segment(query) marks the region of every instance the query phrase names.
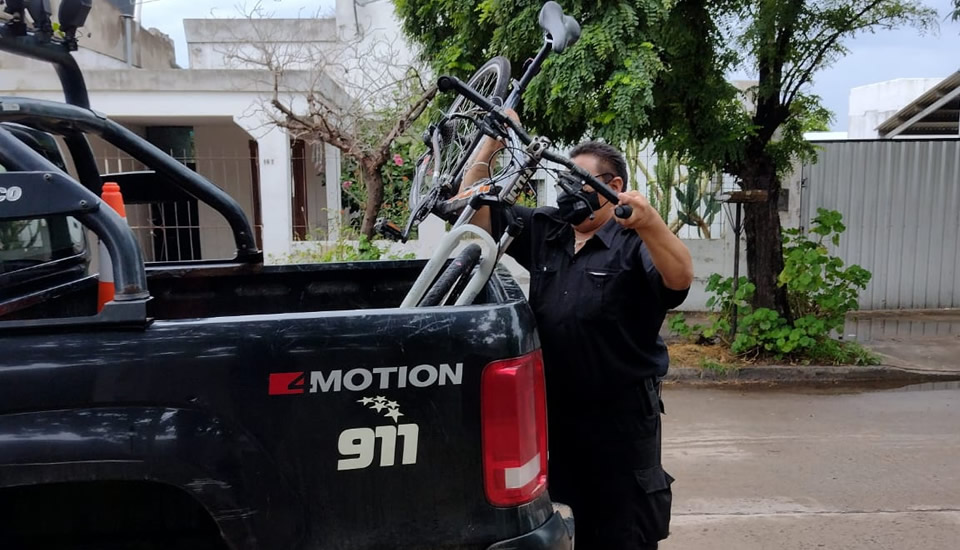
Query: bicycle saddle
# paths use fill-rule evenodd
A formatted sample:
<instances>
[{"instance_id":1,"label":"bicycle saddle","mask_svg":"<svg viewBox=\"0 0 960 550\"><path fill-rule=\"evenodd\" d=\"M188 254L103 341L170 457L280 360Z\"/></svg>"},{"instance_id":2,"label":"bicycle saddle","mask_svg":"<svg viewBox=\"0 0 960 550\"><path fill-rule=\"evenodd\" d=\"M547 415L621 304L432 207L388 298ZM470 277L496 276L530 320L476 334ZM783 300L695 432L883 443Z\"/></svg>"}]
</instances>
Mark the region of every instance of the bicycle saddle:
<instances>
[{"instance_id":1,"label":"bicycle saddle","mask_svg":"<svg viewBox=\"0 0 960 550\"><path fill-rule=\"evenodd\" d=\"M552 38L552 48L555 53L562 53L567 46L571 46L579 39L581 31L579 23L571 16L564 15L562 8L557 2L551 1L547 1L544 5L539 14L539 23L541 27Z\"/></svg>"}]
</instances>

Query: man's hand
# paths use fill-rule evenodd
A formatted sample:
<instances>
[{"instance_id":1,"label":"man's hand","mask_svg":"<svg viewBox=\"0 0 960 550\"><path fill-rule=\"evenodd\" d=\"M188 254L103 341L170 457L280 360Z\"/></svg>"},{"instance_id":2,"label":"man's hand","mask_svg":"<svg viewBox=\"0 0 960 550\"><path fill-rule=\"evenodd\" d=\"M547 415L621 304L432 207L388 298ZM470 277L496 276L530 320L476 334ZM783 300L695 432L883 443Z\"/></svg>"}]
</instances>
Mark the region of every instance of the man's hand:
<instances>
[{"instance_id":1,"label":"man's hand","mask_svg":"<svg viewBox=\"0 0 960 550\"><path fill-rule=\"evenodd\" d=\"M615 218L620 225L635 230L647 247L654 265L660 273L664 284L668 289L681 290L689 288L694 278L692 259L689 251L682 241L670 230L659 214L639 191L629 191L618 195L619 203L630 205L633 210L632 215L626 219Z\"/></svg>"},{"instance_id":2,"label":"man's hand","mask_svg":"<svg viewBox=\"0 0 960 550\"><path fill-rule=\"evenodd\" d=\"M622 226L633 229L641 235L646 232L664 223L658 212L652 207L646 198L638 191L628 191L618 195L620 205L628 205L632 207L633 211L631 217L624 219L615 216L616 221Z\"/></svg>"}]
</instances>

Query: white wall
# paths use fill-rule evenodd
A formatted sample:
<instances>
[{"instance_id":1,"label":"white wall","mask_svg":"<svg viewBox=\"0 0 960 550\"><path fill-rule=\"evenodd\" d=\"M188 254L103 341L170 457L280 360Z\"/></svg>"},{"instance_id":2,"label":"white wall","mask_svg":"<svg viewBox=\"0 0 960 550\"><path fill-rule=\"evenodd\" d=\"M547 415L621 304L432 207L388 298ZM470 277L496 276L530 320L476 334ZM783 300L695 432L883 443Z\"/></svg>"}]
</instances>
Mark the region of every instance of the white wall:
<instances>
[{"instance_id":1,"label":"white wall","mask_svg":"<svg viewBox=\"0 0 960 550\"><path fill-rule=\"evenodd\" d=\"M235 124L231 124L203 125L194 126L195 151L197 162L197 172L225 191L238 202L252 225L254 224L254 203L249 145L250 136ZM233 258L237 252L232 232L223 216L202 202L199 207L201 248L204 259Z\"/></svg>"},{"instance_id":2,"label":"white wall","mask_svg":"<svg viewBox=\"0 0 960 550\"><path fill-rule=\"evenodd\" d=\"M943 80L943 78L906 78L893 80L852 88L849 95L848 124L848 139L879 139L877 127L921 95Z\"/></svg>"}]
</instances>

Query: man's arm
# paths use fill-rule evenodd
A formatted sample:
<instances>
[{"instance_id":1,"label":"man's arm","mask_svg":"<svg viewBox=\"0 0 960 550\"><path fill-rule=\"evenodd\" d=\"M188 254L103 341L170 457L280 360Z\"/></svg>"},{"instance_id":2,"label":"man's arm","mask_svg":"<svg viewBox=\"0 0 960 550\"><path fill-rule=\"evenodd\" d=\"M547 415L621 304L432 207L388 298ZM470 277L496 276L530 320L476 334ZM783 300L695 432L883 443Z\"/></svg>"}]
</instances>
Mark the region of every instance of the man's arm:
<instances>
[{"instance_id":1,"label":"man's arm","mask_svg":"<svg viewBox=\"0 0 960 550\"><path fill-rule=\"evenodd\" d=\"M485 178L489 178L497 156L504 146L489 137L484 137L471 164L466 167L458 193L470 188L477 182ZM487 232L492 234L492 226L490 208L485 206L481 208L475 213L471 223L486 230Z\"/></svg>"},{"instance_id":2,"label":"man's arm","mask_svg":"<svg viewBox=\"0 0 960 550\"><path fill-rule=\"evenodd\" d=\"M466 167L460 188L458 193L467 189L482 179L491 177L497 157L504 147L503 143L486 136L481 142L471 164ZM474 216L471 223L486 230L487 232L493 234L490 207L481 207ZM519 115L512 109L506 109L504 113L515 121L519 123Z\"/></svg>"},{"instance_id":3,"label":"man's arm","mask_svg":"<svg viewBox=\"0 0 960 550\"><path fill-rule=\"evenodd\" d=\"M634 229L644 241L653 263L660 275L666 288L674 290L684 290L690 287L693 280L693 266L691 254L685 245L667 226L656 210L654 210L645 197L636 190L619 194L620 204L628 204L634 209L631 217L625 220L616 218L621 225Z\"/></svg>"}]
</instances>

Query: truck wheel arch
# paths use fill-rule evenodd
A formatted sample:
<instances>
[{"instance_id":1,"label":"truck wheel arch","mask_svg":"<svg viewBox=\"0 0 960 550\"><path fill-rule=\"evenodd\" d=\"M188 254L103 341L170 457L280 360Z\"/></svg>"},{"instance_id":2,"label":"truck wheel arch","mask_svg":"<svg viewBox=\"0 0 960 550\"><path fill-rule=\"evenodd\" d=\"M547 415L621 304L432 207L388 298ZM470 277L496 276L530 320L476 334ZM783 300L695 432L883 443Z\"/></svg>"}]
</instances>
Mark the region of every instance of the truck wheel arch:
<instances>
[{"instance_id":1,"label":"truck wheel arch","mask_svg":"<svg viewBox=\"0 0 960 550\"><path fill-rule=\"evenodd\" d=\"M305 533L305 516L296 494L283 479L278 478L278 469L250 435L234 429L228 423L201 410L158 407L111 407L29 412L0 415L0 489L51 486L57 484L74 484L108 482L150 482L174 487L198 502L213 521L231 548L241 549L257 547L294 548Z\"/></svg>"}]
</instances>

